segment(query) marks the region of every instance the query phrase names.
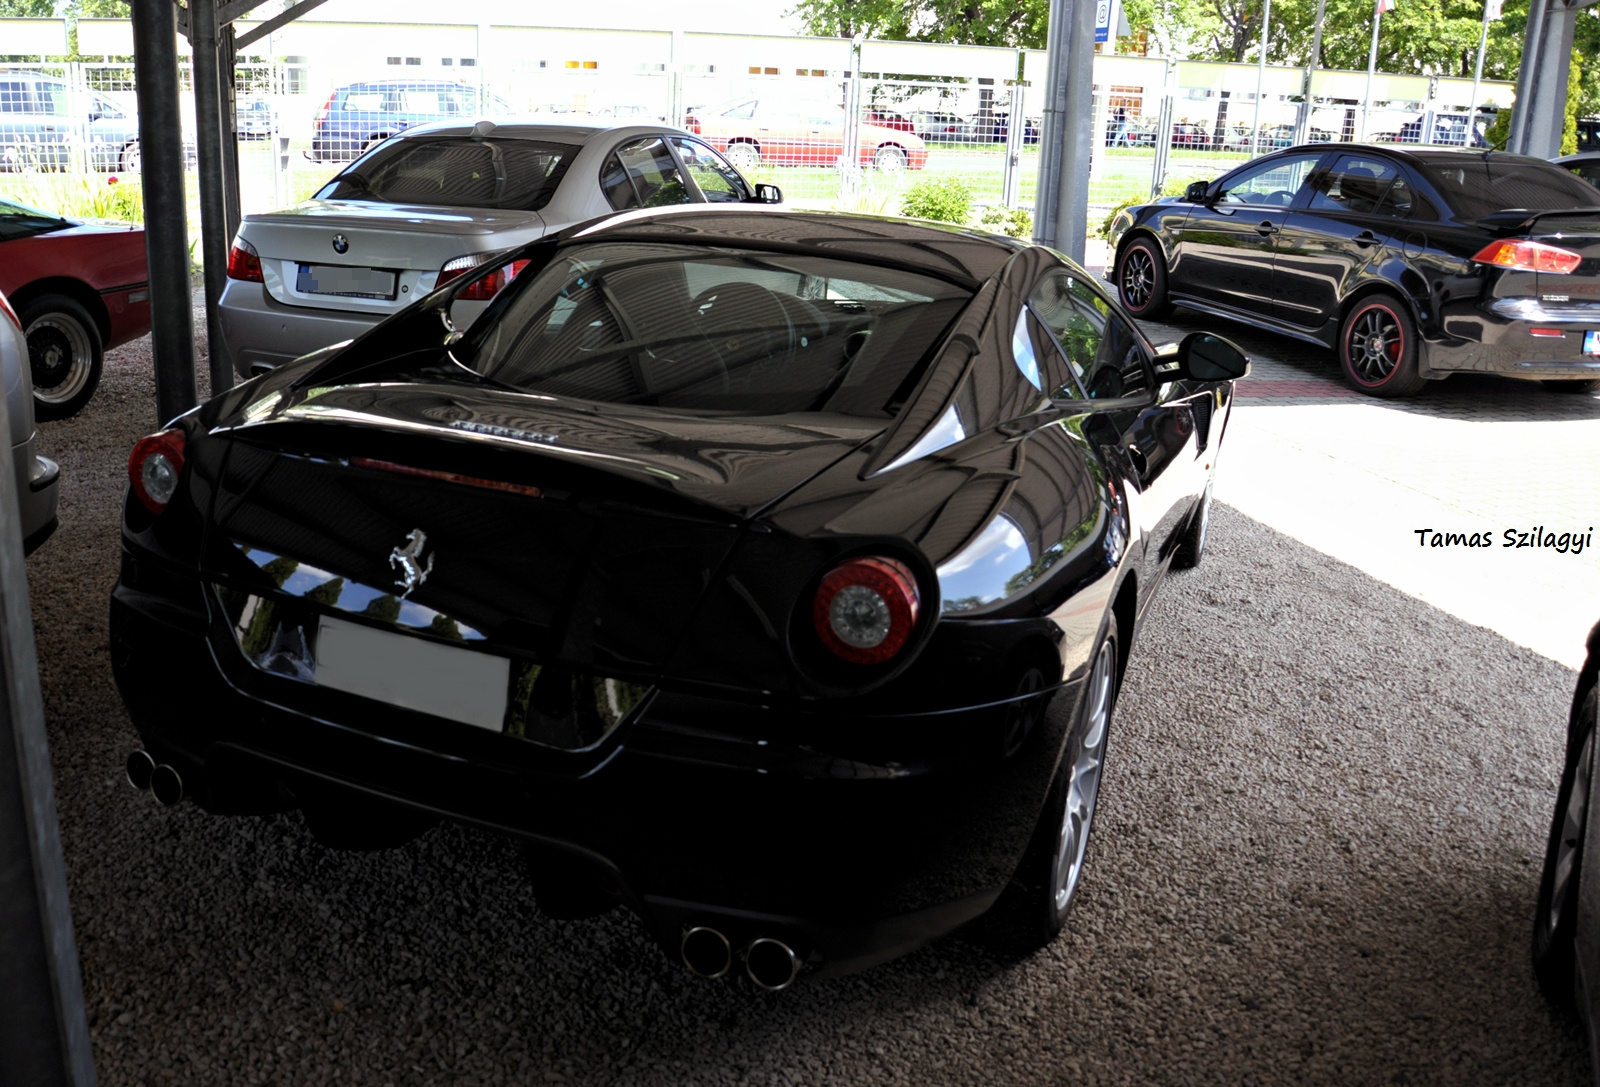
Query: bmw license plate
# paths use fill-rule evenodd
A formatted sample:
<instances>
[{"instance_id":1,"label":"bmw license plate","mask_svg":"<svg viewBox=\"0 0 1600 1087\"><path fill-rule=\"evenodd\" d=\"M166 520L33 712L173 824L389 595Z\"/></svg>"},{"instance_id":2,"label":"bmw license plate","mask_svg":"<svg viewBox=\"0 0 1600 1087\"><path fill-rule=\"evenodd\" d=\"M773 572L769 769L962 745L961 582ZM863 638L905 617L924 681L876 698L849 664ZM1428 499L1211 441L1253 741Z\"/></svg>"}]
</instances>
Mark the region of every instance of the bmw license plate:
<instances>
[{"instance_id":1,"label":"bmw license plate","mask_svg":"<svg viewBox=\"0 0 1600 1087\"><path fill-rule=\"evenodd\" d=\"M393 300L396 296L397 273L357 267L317 265L298 263L297 268L296 290L300 293Z\"/></svg>"},{"instance_id":2,"label":"bmw license plate","mask_svg":"<svg viewBox=\"0 0 1600 1087\"><path fill-rule=\"evenodd\" d=\"M1586 356L1600 357L1600 331L1590 330L1584 333L1583 351Z\"/></svg>"},{"instance_id":3,"label":"bmw license plate","mask_svg":"<svg viewBox=\"0 0 1600 1087\"><path fill-rule=\"evenodd\" d=\"M446 645L423 638L378 629L324 615L320 620L316 651L315 683L324 686L440 717L495 731L503 730L511 662L505 658Z\"/></svg>"}]
</instances>

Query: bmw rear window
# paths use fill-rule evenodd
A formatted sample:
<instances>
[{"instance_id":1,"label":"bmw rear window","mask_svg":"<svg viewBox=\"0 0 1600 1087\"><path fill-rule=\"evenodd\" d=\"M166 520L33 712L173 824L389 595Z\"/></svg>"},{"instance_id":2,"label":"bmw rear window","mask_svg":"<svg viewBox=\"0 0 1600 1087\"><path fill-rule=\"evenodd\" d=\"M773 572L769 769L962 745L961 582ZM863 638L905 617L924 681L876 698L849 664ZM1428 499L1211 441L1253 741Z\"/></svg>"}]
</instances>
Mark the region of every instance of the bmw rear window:
<instances>
[{"instance_id":1,"label":"bmw rear window","mask_svg":"<svg viewBox=\"0 0 1600 1087\"><path fill-rule=\"evenodd\" d=\"M519 390L617 404L638 404L683 410L767 415L812 412L874 418L892 418L913 386L943 333L971 298L970 290L915 272L845 260L717 247L617 242L567 248L519 289L480 339L472 366L490 380Z\"/></svg>"},{"instance_id":2,"label":"bmw rear window","mask_svg":"<svg viewBox=\"0 0 1600 1087\"><path fill-rule=\"evenodd\" d=\"M1417 155L1427 170L1430 179L1461 220L1474 221L1497 212L1514 209L1542 211L1594 206L1599 202L1593 189L1564 169L1547 163L1516 157L1481 154L1422 153Z\"/></svg>"},{"instance_id":3,"label":"bmw rear window","mask_svg":"<svg viewBox=\"0 0 1600 1087\"><path fill-rule=\"evenodd\" d=\"M548 204L578 148L570 145L523 139L472 137L434 137L389 140L345 170L316 195L318 199L430 205L446 207L537 210Z\"/></svg>"}]
</instances>

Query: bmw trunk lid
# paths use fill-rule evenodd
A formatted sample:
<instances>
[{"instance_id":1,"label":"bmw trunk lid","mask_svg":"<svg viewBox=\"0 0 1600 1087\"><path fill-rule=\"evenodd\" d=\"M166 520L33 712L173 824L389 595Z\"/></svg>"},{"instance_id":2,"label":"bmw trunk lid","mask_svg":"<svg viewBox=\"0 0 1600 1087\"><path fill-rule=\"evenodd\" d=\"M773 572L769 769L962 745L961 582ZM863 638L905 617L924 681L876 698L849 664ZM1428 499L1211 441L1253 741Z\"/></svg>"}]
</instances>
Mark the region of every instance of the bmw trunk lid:
<instances>
[{"instance_id":1,"label":"bmw trunk lid","mask_svg":"<svg viewBox=\"0 0 1600 1087\"><path fill-rule=\"evenodd\" d=\"M401 309L434 287L445 263L464 256L499 252L542 237L546 223L537 212L516 210L454 209L422 205L312 200L285 210L246 216L239 235L255 248L260 258L265 290L274 300L289 305L367 313L379 319Z\"/></svg>"}]
</instances>

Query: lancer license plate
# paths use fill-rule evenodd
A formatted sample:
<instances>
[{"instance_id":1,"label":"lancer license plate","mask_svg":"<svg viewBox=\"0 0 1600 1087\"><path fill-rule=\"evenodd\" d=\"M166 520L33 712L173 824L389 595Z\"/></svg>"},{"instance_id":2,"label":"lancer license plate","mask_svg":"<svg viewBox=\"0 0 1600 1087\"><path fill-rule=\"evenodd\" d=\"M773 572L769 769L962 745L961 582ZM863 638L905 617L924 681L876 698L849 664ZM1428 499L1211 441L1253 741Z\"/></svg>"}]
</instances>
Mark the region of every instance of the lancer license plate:
<instances>
[{"instance_id":1,"label":"lancer license plate","mask_svg":"<svg viewBox=\"0 0 1600 1087\"><path fill-rule=\"evenodd\" d=\"M396 296L397 276L396 272L354 267L317 265L301 263L297 265L296 289L298 293L393 300Z\"/></svg>"},{"instance_id":2,"label":"lancer license plate","mask_svg":"<svg viewBox=\"0 0 1600 1087\"><path fill-rule=\"evenodd\" d=\"M397 706L495 731L501 731L506 710L510 663L508 659L325 616L320 619L314 680L318 685L352 693Z\"/></svg>"},{"instance_id":3,"label":"lancer license plate","mask_svg":"<svg viewBox=\"0 0 1600 1087\"><path fill-rule=\"evenodd\" d=\"M1583 352L1589 356L1600 357L1600 331L1590 330L1584 333Z\"/></svg>"}]
</instances>

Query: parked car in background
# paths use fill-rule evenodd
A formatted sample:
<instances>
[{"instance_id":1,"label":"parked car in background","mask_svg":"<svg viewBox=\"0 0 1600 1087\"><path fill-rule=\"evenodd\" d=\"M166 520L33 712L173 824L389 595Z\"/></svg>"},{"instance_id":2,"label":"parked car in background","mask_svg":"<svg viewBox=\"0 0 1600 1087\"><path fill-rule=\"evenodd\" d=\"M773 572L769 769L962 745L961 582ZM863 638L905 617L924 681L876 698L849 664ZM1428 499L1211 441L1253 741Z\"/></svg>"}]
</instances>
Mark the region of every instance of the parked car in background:
<instances>
[{"instance_id":1,"label":"parked car in background","mask_svg":"<svg viewBox=\"0 0 1600 1087\"><path fill-rule=\"evenodd\" d=\"M25 553L32 552L50 536L57 526L57 509L60 471L56 462L35 453L35 416L29 373L28 349L19 316L0 290L0 378L11 444L10 455L19 507L17 517Z\"/></svg>"},{"instance_id":2,"label":"parked car in background","mask_svg":"<svg viewBox=\"0 0 1600 1087\"><path fill-rule=\"evenodd\" d=\"M914 134L925 141L934 142L960 143L971 142L974 136L971 123L953 113L938 111L914 111L911 115Z\"/></svg>"},{"instance_id":3,"label":"parked car in background","mask_svg":"<svg viewBox=\"0 0 1600 1087\"><path fill-rule=\"evenodd\" d=\"M1155 318L1177 304L1333 349L1348 383L1369 396L1405 396L1458 371L1543 380L1553 390L1584 395L1600 388L1600 327L1593 299L1600 297L1600 213L1593 189L1561 167L1529 157L1450 150L1332 144L1291 148L1241 166L1216 181L1193 183L1182 201L1134 206L1115 216L1110 233L1119 296L1136 316Z\"/></svg>"},{"instance_id":4,"label":"parked car in background","mask_svg":"<svg viewBox=\"0 0 1600 1087\"><path fill-rule=\"evenodd\" d=\"M1009 139L1009 115L1004 112L980 112L971 116L966 123L972 139L977 142L984 143L992 142L1003 143ZM1023 140L1025 144L1036 144L1039 140L1039 130L1035 121L1026 117Z\"/></svg>"},{"instance_id":5,"label":"parked car in background","mask_svg":"<svg viewBox=\"0 0 1600 1087\"><path fill-rule=\"evenodd\" d=\"M877 107L867 107L863 112L863 119L869 123L884 128L904 132L914 132L914 126L910 119L898 113L888 109Z\"/></svg>"},{"instance_id":6,"label":"parked car in background","mask_svg":"<svg viewBox=\"0 0 1600 1087\"><path fill-rule=\"evenodd\" d=\"M27 343L36 417L47 420L72 416L88 402L100 379L104 351L146 334L151 329L144 229L133 223L82 223L0 198L0 290L8 296L22 324Z\"/></svg>"},{"instance_id":7,"label":"parked car in background","mask_svg":"<svg viewBox=\"0 0 1600 1087\"><path fill-rule=\"evenodd\" d=\"M188 795L211 812L242 814L301 807L313 835L346 848L401 844L444 816L537 842L531 890L540 912L569 919L629 907L672 959L708 979L738 973L765 990L864 968L908 952L982 915L1012 951L1036 951L1057 937L1083 879L1118 688L1126 670L1200 666L1130 651L1167 570L1203 561L1215 465L1245 357L1207 332L1158 352L1090 275L1051 250L956 227L886 218L724 206L636 210L503 254L479 273L526 266L465 336L446 322L455 283L360 339L235 388L134 446L110 616L110 665L141 741L128 775L171 804ZM206 712L173 712L173 682Z\"/></svg>"},{"instance_id":8,"label":"parked car in background","mask_svg":"<svg viewBox=\"0 0 1600 1087\"><path fill-rule=\"evenodd\" d=\"M1182 121L1173 123L1171 147L1189 150L1205 150L1211 148L1211 134L1209 130L1198 124Z\"/></svg>"},{"instance_id":9,"label":"parked car in background","mask_svg":"<svg viewBox=\"0 0 1600 1087\"><path fill-rule=\"evenodd\" d=\"M1600 188L1600 149L1590 151L1581 151L1575 154L1555 158L1550 161L1565 169L1594 187ZM1595 198L1600 201L1600 195Z\"/></svg>"},{"instance_id":10,"label":"parked car in background","mask_svg":"<svg viewBox=\"0 0 1600 1087\"><path fill-rule=\"evenodd\" d=\"M483 116L502 117L516 112L507 100L486 94L480 108L480 88L465 84L423 80L381 80L351 84L335 88L314 118L312 145L307 157L319 161L346 161L361 155L386 138L407 129L430 122Z\"/></svg>"},{"instance_id":11,"label":"parked car in background","mask_svg":"<svg viewBox=\"0 0 1600 1087\"><path fill-rule=\"evenodd\" d=\"M276 126L274 105L270 99L261 97L238 97L236 101L236 129L239 139L269 139Z\"/></svg>"},{"instance_id":12,"label":"parked car in background","mask_svg":"<svg viewBox=\"0 0 1600 1087\"><path fill-rule=\"evenodd\" d=\"M1586 660L1580 669L1567 724L1562 767L1539 885L1532 943L1533 972L1547 998L1557 1007L1576 1014L1587 1036L1591 1077L1600 1079L1600 982L1600 912L1595 906L1600 875L1600 803L1596 803L1597 678L1600 674L1600 627L1598 623L1588 635Z\"/></svg>"},{"instance_id":13,"label":"parked car in background","mask_svg":"<svg viewBox=\"0 0 1600 1087\"><path fill-rule=\"evenodd\" d=\"M83 166L91 170L135 172L139 169L137 113L100 93L75 90L64 80L23 70L0 70L0 170L64 170L74 165L74 149L83 150ZM189 141L188 158L194 159L193 140Z\"/></svg>"},{"instance_id":14,"label":"parked car in background","mask_svg":"<svg viewBox=\"0 0 1600 1087\"><path fill-rule=\"evenodd\" d=\"M732 101L691 113L686 119L687 130L700 136L741 169L750 170L762 164L780 166L835 166L845 154L845 116L842 109L826 102L797 103L786 98L766 96ZM863 122L858 126L856 156L858 163L885 171L924 168L927 155L923 141L913 134Z\"/></svg>"},{"instance_id":15,"label":"parked car in background","mask_svg":"<svg viewBox=\"0 0 1600 1087\"><path fill-rule=\"evenodd\" d=\"M245 216L229 255L228 281L218 307L224 350L237 373L247 376L364 332L433 290L509 249L580 221L622 210L678 204L777 202L782 196L774 186L753 186L707 143L679 129L658 125L609 126L596 121L497 124L487 119L471 124L441 122L406 130L379 144L333 178L314 198L290 208ZM479 281L456 297L455 320L464 329L516 270L506 269Z\"/></svg>"}]
</instances>

